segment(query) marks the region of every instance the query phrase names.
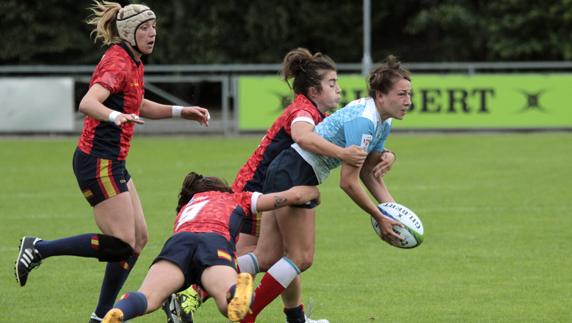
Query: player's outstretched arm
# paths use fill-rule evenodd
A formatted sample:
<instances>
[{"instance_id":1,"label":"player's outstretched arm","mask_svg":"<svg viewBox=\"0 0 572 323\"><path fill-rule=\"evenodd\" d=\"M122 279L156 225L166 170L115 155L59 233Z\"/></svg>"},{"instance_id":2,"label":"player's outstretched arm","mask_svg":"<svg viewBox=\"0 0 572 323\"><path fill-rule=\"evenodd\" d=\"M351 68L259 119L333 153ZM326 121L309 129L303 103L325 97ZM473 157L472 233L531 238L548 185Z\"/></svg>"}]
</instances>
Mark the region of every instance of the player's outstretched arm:
<instances>
[{"instance_id":1,"label":"player's outstretched arm","mask_svg":"<svg viewBox=\"0 0 572 323\"><path fill-rule=\"evenodd\" d=\"M178 118L197 121L202 125L207 126L210 119L210 115L207 109L196 106L185 106L169 105L161 104L144 98L140 112L141 116L146 118L153 119Z\"/></svg>"},{"instance_id":2,"label":"player's outstretched arm","mask_svg":"<svg viewBox=\"0 0 572 323\"><path fill-rule=\"evenodd\" d=\"M276 209L284 206L304 204L313 200L319 199L319 189L315 186L295 186L290 189L285 191L273 193L265 194L262 195L258 198L256 207L257 211L267 211Z\"/></svg>"}]
</instances>

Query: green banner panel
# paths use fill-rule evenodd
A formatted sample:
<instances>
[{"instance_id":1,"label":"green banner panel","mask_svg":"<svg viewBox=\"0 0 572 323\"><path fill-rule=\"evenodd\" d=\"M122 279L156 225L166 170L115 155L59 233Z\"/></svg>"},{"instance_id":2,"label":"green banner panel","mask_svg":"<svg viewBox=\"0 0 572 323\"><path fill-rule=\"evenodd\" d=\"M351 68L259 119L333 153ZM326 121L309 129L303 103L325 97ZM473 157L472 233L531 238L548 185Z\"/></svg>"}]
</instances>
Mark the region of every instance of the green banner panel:
<instances>
[{"instance_id":1,"label":"green banner panel","mask_svg":"<svg viewBox=\"0 0 572 323\"><path fill-rule=\"evenodd\" d=\"M527 129L550 128L572 128L572 88L572 74L482 74L470 76L466 75L425 75L413 75L413 87L412 108L403 121L394 122L394 127L400 129ZM266 130L292 99L291 90L279 76L244 76L239 78L238 87L239 130ZM340 107L353 100L366 95L366 79L359 75L339 75L339 82L342 89L342 100Z\"/></svg>"}]
</instances>

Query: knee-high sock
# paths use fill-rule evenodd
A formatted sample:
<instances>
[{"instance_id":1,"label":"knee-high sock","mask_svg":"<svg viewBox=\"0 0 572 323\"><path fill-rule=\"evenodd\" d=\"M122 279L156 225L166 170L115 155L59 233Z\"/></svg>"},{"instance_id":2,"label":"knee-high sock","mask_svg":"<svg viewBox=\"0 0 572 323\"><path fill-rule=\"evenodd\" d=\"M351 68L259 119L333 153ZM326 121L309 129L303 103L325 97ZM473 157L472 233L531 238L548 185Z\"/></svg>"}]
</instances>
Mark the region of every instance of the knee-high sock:
<instances>
[{"instance_id":1,"label":"knee-high sock","mask_svg":"<svg viewBox=\"0 0 572 323\"><path fill-rule=\"evenodd\" d=\"M110 262L107 264L105 273L100 292L99 301L95 312L97 316L102 317L111 309L119 293L131 270L138 258L138 254L134 254L127 261L114 262Z\"/></svg>"},{"instance_id":2,"label":"knee-high sock","mask_svg":"<svg viewBox=\"0 0 572 323\"><path fill-rule=\"evenodd\" d=\"M74 256L98 258L100 254L98 246L99 247L98 235L94 233L89 233L55 240L42 240L37 242L35 246L43 259L52 256L69 255Z\"/></svg>"},{"instance_id":3,"label":"knee-high sock","mask_svg":"<svg viewBox=\"0 0 572 323\"><path fill-rule=\"evenodd\" d=\"M251 312L243 320L243 322L254 322L258 314L269 304L282 293L285 289L294 279L301 272L298 268L291 260L286 257L284 257L272 266L263 277L258 287L256 288L254 300L251 306Z\"/></svg>"},{"instance_id":4,"label":"knee-high sock","mask_svg":"<svg viewBox=\"0 0 572 323\"><path fill-rule=\"evenodd\" d=\"M249 273L254 276L255 275L260 272L257 257L253 254L255 253L248 253L241 256L237 259L239 270L240 272Z\"/></svg>"},{"instance_id":5,"label":"knee-high sock","mask_svg":"<svg viewBox=\"0 0 572 323\"><path fill-rule=\"evenodd\" d=\"M124 315L123 322L134 317L140 316L145 314L147 309L148 303L145 295L139 292L130 292L123 295L121 299L115 304L114 308L121 309Z\"/></svg>"}]
</instances>

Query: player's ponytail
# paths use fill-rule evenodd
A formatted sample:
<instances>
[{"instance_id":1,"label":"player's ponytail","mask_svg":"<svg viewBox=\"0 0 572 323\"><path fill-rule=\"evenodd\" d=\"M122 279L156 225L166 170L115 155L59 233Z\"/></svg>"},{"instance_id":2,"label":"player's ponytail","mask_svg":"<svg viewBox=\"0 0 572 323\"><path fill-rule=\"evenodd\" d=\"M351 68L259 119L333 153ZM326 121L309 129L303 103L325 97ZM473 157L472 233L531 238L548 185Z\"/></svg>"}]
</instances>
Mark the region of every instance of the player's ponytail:
<instances>
[{"instance_id":1,"label":"player's ponytail","mask_svg":"<svg viewBox=\"0 0 572 323\"><path fill-rule=\"evenodd\" d=\"M94 41L100 40L104 45L108 45L121 42L121 40L116 25L116 18L118 13L122 7L119 3L104 1L100 1L94 0L93 5L88 8L93 14L87 19L86 23L94 27L89 35L95 34Z\"/></svg>"},{"instance_id":2,"label":"player's ponytail","mask_svg":"<svg viewBox=\"0 0 572 323\"><path fill-rule=\"evenodd\" d=\"M411 80L409 71L401 66L401 64L394 55L389 55L386 60L386 63L380 65L371 72L368 77L368 92L370 97L375 97L376 91L386 94L390 91L394 84L401 79Z\"/></svg>"},{"instance_id":3,"label":"player's ponytail","mask_svg":"<svg viewBox=\"0 0 572 323\"><path fill-rule=\"evenodd\" d=\"M176 210L178 214L181 208L189 202L196 193L204 192L208 191L233 192L231 188L225 181L221 179L216 177L204 176L194 172L190 172L185 178L179 195L179 199L178 204Z\"/></svg>"},{"instance_id":4,"label":"player's ponytail","mask_svg":"<svg viewBox=\"0 0 572 323\"><path fill-rule=\"evenodd\" d=\"M289 86L293 90L295 94L302 94L308 96L308 88L315 87L320 93L321 89L320 83L325 72L332 71L336 71L336 66L333 60L326 55L319 53L312 54L308 49L302 48L297 48L284 55L282 74L284 79ZM288 80L293 79L292 85Z\"/></svg>"}]
</instances>

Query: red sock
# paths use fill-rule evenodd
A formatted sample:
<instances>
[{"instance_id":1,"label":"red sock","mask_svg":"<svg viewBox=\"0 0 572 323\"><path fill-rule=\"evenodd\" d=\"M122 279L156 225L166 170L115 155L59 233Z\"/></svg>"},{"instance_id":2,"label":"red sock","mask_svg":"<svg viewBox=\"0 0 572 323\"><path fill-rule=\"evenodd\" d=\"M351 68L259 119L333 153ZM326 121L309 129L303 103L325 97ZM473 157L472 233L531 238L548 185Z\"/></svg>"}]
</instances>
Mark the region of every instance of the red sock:
<instances>
[{"instance_id":1,"label":"red sock","mask_svg":"<svg viewBox=\"0 0 572 323\"><path fill-rule=\"evenodd\" d=\"M208 292L200 286L198 285L192 285L193 287L197 292L199 296L200 300L201 303L207 300L210 296Z\"/></svg>"},{"instance_id":2,"label":"red sock","mask_svg":"<svg viewBox=\"0 0 572 323\"><path fill-rule=\"evenodd\" d=\"M254 300L251 306L251 313L247 314L241 322L244 323L251 323L255 322L257 315L269 304L282 293L285 289L270 273L266 273L263 277L259 285L256 289L254 295Z\"/></svg>"}]
</instances>

